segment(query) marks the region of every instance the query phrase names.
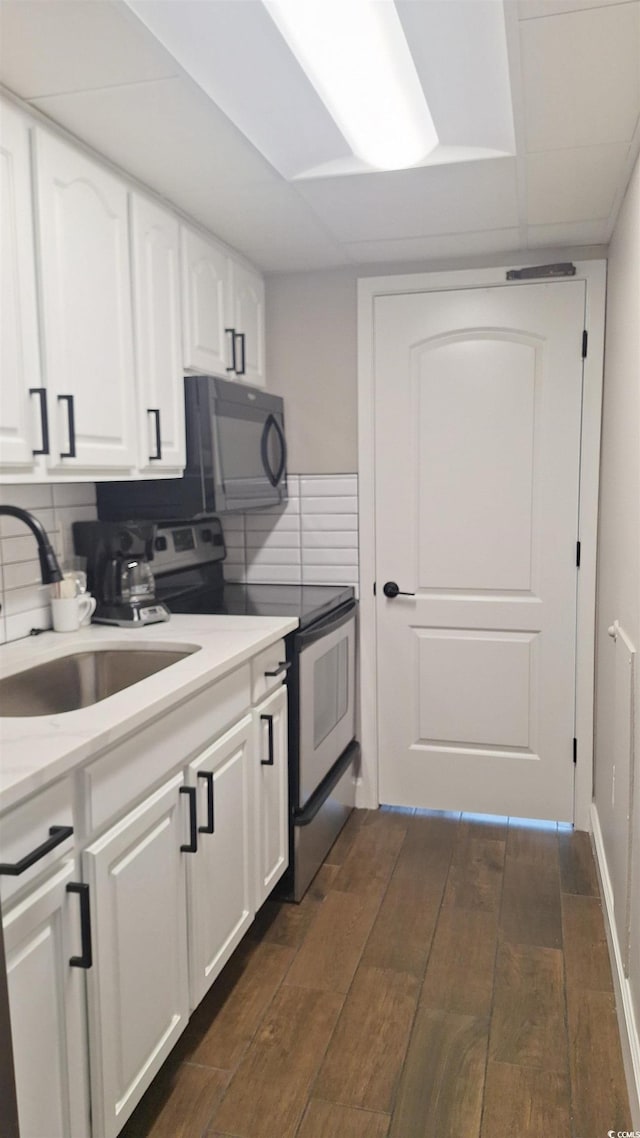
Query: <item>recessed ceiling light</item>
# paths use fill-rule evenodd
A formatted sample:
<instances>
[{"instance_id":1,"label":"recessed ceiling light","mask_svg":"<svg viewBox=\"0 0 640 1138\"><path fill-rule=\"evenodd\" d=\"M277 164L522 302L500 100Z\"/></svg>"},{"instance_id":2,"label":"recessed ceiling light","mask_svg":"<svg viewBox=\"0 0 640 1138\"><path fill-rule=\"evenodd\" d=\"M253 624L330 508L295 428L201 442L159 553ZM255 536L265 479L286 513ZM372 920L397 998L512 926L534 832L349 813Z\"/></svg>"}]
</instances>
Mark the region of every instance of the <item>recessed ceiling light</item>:
<instances>
[{"instance_id":1,"label":"recessed ceiling light","mask_svg":"<svg viewBox=\"0 0 640 1138\"><path fill-rule=\"evenodd\" d=\"M393 0L264 0L265 7L355 154L372 168L383 170L408 168L424 160L438 146L438 137Z\"/></svg>"}]
</instances>

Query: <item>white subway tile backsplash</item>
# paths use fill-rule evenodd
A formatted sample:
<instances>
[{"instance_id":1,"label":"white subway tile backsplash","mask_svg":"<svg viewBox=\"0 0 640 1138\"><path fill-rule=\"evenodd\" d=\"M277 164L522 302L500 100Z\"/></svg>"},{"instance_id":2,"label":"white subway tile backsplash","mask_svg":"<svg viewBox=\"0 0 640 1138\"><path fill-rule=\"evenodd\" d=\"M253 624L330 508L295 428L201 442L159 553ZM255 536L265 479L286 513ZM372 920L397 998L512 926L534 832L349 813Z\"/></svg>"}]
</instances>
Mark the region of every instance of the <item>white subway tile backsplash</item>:
<instances>
[{"instance_id":1,"label":"white subway tile backsplash","mask_svg":"<svg viewBox=\"0 0 640 1138\"><path fill-rule=\"evenodd\" d=\"M303 513L301 520L301 526L303 534L307 531L333 531L337 530L348 531L357 534L358 522L357 513L343 514L337 514L329 513L325 514L317 513L309 514Z\"/></svg>"},{"instance_id":2,"label":"white subway tile backsplash","mask_svg":"<svg viewBox=\"0 0 640 1138\"><path fill-rule=\"evenodd\" d=\"M24 522L16 518L3 515L0 519L0 538L22 537L29 532ZM51 534L59 529L54 509L50 508L29 508L29 512L44 528L47 534Z\"/></svg>"},{"instance_id":3,"label":"white subway tile backsplash","mask_svg":"<svg viewBox=\"0 0 640 1138\"><path fill-rule=\"evenodd\" d=\"M261 548L255 549L247 548L246 559L248 567L252 565L300 565L300 552L299 548L294 549L266 546Z\"/></svg>"},{"instance_id":4,"label":"white subway tile backsplash","mask_svg":"<svg viewBox=\"0 0 640 1138\"><path fill-rule=\"evenodd\" d=\"M21 639L30 635L32 629L47 630L52 627L51 610L49 606L45 608L34 609L5 618L6 642Z\"/></svg>"},{"instance_id":5,"label":"white subway tile backsplash","mask_svg":"<svg viewBox=\"0 0 640 1138\"><path fill-rule=\"evenodd\" d=\"M322 548L303 549L302 556L302 560L303 566L309 565L358 566L358 552L357 548L339 548L337 549L326 546Z\"/></svg>"},{"instance_id":6,"label":"white subway tile backsplash","mask_svg":"<svg viewBox=\"0 0 640 1138\"><path fill-rule=\"evenodd\" d=\"M4 596L3 610L6 620L20 613L46 608L50 602L50 587L42 584L40 579L37 584L5 591Z\"/></svg>"},{"instance_id":7,"label":"white subway tile backsplash","mask_svg":"<svg viewBox=\"0 0 640 1138\"><path fill-rule=\"evenodd\" d=\"M94 483L79 483L77 484L57 484L52 487L53 495L53 504L57 507L63 507L84 506L91 505L95 506L96 502L96 488Z\"/></svg>"},{"instance_id":8,"label":"white subway tile backsplash","mask_svg":"<svg viewBox=\"0 0 640 1138\"><path fill-rule=\"evenodd\" d=\"M352 514L357 515L358 505L356 496L309 496L304 498L304 514Z\"/></svg>"},{"instance_id":9,"label":"white subway tile backsplash","mask_svg":"<svg viewBox=\"0 0 640 1138\"><path fill-rule=\"evenodd\" d=\"M249 565L246 570L244 580L248 583L278 583L301 584L301 571L299 565Z\"/></svg>"},{"instance_id":10,"label":"white subway tile backsplash","mask_svg":"<svg viewBox=\"0 0 640 1138\"><path fill-rule=\"evenodd\" d=\"M4 539L0 539L0 559L4 565L32 561L37 550L34 539L25 529L25 536ZM62 536L58 531L48 534L52 545L58 557L62 557Z\"/></svg>"},{"instance_id":11,"label":"white subway tile backsplash","mask_svg":"<svg viewBox=\"0 0 640 1138\"><path fill-rule=\"evenodd\" d=\"M22 561L17 563L5 562L2 569L3 584L5 592L33 585L41 585L40 563L35 559L26 562Z\"/></svg>"},{"instance_id":12,"label":"white subway tile backsplash","mask_svg":"<svg viewBox=\"0 0 640 1138\"><path fill-rule=\"evenodd\" d=\"M261 512L247 515L246 521L247 531L255 533L260 532L277 530L282 531L288 530L298 532L300 527L300 513L295 513L281 514L275 518L273 514ZM226 522L223 523L226 533Z\"/></svg>"},{"instance_id":13,"label":"white subway tile backsplash","mask_svg":"<svg viewBox=\"0 0 640 1138\"><path fill-rule=\"evenodd\" d=\"M301 493L303 497L334 496L355 496L357 492L357 475L331 476L301 477L300 483L301 487Z\"/></svg>"},{"instance_id":14,"label":"white subway tile backsplash","mask_svg":"<svg viewBox=\"0 0 640 1138\"><path fill-rule=\"evenodd\" d=\"M308 565L304 564L303 569L303 584L357 584L359 575L357 566Z\"/></svg>"},{"instance_id":15,"label":"white subway tile backsplash","mask_svg":"<svg viewBox=\"0 0 640 1138\"><path fill-rule=\"evenodd\" d=\"M277 527L270 531L264 530L248 531L246 537L247 556L250 556L251 550L266 548L280 548L300 551L300 537L299 530L281 529Z\"/></svg>"},{"instance_id":16,"label":"white subway tile backsplash","mask_svg":"<svg viewBox=\"0 0 640 1138\"><path fill-rule=\"evenodd\" d=\"M31 510L53 507L53 486L44 484L30 484L8 485L2 484L0 488L0 504L7 505L13 505L24 509Z\"/></svg>"},{"instance_id":17,"label":"white subway tile backsplash","mask_svg":"<svg viewBox=\"0 0 640 1138\"><path fill-rule=\"evenodd\" d=\"M357 549L358 542L357 529L350 528L343 530L304 530L303 547L307 552L315 549L328 547L332 548Z\"/></svg>"}]
</instances>

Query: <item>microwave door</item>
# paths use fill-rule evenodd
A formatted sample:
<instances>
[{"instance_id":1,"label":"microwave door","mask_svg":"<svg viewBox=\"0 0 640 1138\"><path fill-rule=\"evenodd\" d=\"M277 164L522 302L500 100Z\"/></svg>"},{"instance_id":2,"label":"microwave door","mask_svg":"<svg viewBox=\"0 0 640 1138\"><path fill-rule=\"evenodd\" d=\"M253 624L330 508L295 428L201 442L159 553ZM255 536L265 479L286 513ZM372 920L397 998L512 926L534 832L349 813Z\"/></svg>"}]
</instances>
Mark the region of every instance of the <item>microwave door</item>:
<instances>
[{"instance_id":1,"label":"microwave door","mask_svg":"<svg viewBox=\"0 0 640 1138\"><path fill-rule=\"evenodd\" d=\"M276 418L262 408L218 401L214 425L216 435L218 466L215 480L219 482L219 508L227 510L242 510L279 504L283 500L284 464L273 457L273 448L268 440L264 441L266 431L269 435L274 432L268 420ZM273 479L277 473L280 477L275 485ZM266 466L263 456L266 452L268 460Z\"/></svg>"}]
</instances>

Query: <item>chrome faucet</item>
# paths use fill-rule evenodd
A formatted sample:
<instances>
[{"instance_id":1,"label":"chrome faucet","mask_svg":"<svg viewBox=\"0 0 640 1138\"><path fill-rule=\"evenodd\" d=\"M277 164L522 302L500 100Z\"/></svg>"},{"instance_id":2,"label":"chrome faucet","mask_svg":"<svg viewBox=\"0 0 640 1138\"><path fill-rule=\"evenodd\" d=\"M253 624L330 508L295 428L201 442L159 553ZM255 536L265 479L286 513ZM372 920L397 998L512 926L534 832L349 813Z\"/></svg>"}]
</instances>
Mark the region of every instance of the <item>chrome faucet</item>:
<instances>
[{"instance_id":1,"label":"chrome faucet","mask_svg":"<svg viewBox=\"0 0 640 1138\"><path fill-rule=\"evenodd\" d=\"M30 528L36 539L40 563L42 583L47 584L58 582L64 578L54 550L41 523L27 511L18 507L7 505L0 505L0 516L4 515L17 518Z\"/></svg>"}]
</instances>

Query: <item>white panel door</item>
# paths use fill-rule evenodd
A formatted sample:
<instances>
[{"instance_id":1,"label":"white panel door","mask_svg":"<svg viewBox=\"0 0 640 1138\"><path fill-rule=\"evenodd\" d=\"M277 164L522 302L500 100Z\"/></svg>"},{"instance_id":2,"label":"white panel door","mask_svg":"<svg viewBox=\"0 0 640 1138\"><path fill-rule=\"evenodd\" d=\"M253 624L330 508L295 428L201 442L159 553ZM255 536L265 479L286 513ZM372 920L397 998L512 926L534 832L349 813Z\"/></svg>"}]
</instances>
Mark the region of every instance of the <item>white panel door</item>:
<instances>
[{"instance_id":1,"label":"white panel door","mask_svg":"<svg viewBox=\"0 0 640 1138\"><path fill-rule=\"evenodd\" d=\"M175 217L147 199L133 193L130 198L132 259L134 294L134 330L139 432L139 467L149 474L182 470L185 464L185 416L181 329L179 244L179 224Z\"/></svg>"},{"instance_id":2,"label":"white panel door","mask_svg":"<svg viewBox=\"0 0 640 1138\"><path fill-rule=\"evenodd\" d=\"M37 129L36 138L37 195L45 367L49 394L52 443L48 466L57 473L72 477L79 473L128 472L136 465L135 410L131 289L126 188L115 176L60 140Z\"/></svg>"},{"instance_id":3,"label":"white panel door","mask_svg":"<svg viewBox=\"0 0 640 1138\"><path fill-rule=\"evenodd\" d=\"M380 800L385 803L572 821L578 511L584 283L565 282L380 297L375 311L377 600ZM408 596L385 597L386 582L395 582Z\"/></svg>"},{"instance_id":4,"label":"white panel door","mask_svg":"<svg viewBox=\"0 0 640 1138\"><path fill-rule=\"evenodd\" d=\"M230 292L230 260L225 251L196 232L183 226L181 230L182 246L183 350L184 369L228 378L232 375L233 335L228 319L231 307Z\"/></svg>"},{"instance_id":5,"label":"white panel door","mask_svg":"<svg viewBox=\"0 0 640 1138\"><path fill-rule=\"evenodd\" d=\"M188 786L197 788L198 851L188 859L189 961L191 1008L195 1008L217 976L251 923L254 914L252 869L248 852L252 843L252 790L250 778L253 743L252 718L247 716L190 764L187 775Z\"/></svg>"},{"instance_id":6,"label":"white panel door","mask_svg":"<svg viewBox=\"0 0 640 1138\"><path fill-rule=\"evenodd\" d=\"M39 335L36 298L30 151L30 123L11 106L3 103L1 108L0 170L0 327L0 465L15 473L32 474L42 463L36 452L45 450L46 394L42 386L39 350Z\"/></svg>"},{"instance_id":7,"label":"white panel door","mask_svg":"<svg viewBox=\"0 0 640 1138\"><path fill-rule=\"evenodd\" d=\"M287 868L289 859L288 830L288 757L287 734L287 689L283 685L254 711L256 733L255 774L256 779L255 824L257 875L256 909L261 906Z\"/></svg>"},{"instance_id":8,"label":"white panel door","mask_svg":"<svg viewBox=\"0 0 640 1138\"><path fill-rule=\"evenodd\" d=\"M184 779L178 774L83 852L83 875L91 887L94 945L94 966L87 975L89 1010L93 1138L115 1138L186 1026L189 1013L186 932L185 871L181 845L187 842L186 814L179 791Z\"/></svg>"},{"instance_id":9,"label":"white panel door","mask_svg":"<svg viewBox=\"0 0 640 1138\"><path fill-rule=\"evenodd\" d=\"M265 365L265 290L263 277L234 261L232 269L233 293L233 324L235 332L235 374L243 380L251 384L264 386L266 382Z\"/></svg>"},{"instance_id":10,"label":"white panel door","mask_svg":"<svg viewBox=\"0 0 640 1138\"><path fill-rule=\"evenodd\" d=\"M75 861L69 860L59 870L10 909L3 921L20 1132L22 1138L85 1138L89 1132L89 1110L84 973L80 968L70 966L69 959L81 953L77 896L67 892L66 886L78 877Z\"/></svg>"}]
</instances>

